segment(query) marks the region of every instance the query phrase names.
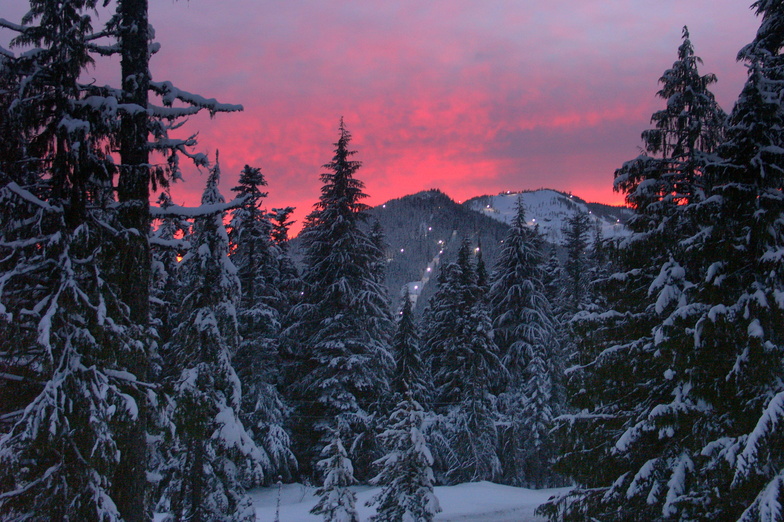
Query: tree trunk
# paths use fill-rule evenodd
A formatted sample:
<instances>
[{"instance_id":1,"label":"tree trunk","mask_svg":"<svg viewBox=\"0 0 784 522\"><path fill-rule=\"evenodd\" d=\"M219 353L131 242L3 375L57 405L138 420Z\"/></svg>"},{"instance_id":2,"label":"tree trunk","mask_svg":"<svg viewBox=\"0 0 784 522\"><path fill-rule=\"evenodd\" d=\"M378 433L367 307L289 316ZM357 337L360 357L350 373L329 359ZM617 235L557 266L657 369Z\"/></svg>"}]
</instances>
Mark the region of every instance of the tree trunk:
<instances>
[{"instance_id":1,"label":"tree trunk","mask_svg":"<svg viewBox=\"0 0 784 522\"><path fill-rule=\"evenodd\" d=\"M122 301L129 306L131 326L138 327L139 334L145 339L149 322L149 284L151 265L150 251L147 237L150 224L149 201L149 183L148 116L143 110L122 115L120 149L121 165L118 184L119 220L123 230L123 236L117 252L115 274ZM121 514L126 521L141 521L150 519L146 509L147 413L146 397L141 393L135 397L139 407L139 418L117 440L122 455L113 484L113 497ZM148 19L148 0L120 0L118 6L120 18L121 71L125 102L147 109L149 82ZM139 380L147 380L149 343L145 341L142 349L118 355L120 366L134 373Z\"/></svg>"}]
</instances>

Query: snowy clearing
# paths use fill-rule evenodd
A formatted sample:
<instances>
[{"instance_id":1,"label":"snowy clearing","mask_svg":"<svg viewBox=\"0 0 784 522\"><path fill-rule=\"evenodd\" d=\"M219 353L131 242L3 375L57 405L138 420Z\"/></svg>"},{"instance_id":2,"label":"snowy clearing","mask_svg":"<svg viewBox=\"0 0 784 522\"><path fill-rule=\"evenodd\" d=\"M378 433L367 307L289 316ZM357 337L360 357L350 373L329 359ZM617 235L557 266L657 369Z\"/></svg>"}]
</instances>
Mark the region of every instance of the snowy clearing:
<instances>
[{"instance_id":1,"label":"snowy clearing","mask_svg":"<svg viewBox=\"0 0 784 522\"><path fill-rule=\"evenodd\" d=\"M436 518L437 521L457 521L480 520L490 522L516 522L541 521L546 519L534 516L534 510L554 494L560 494L569 488L534 490L500 485L488 482L477 482L456 485L435 487L435 491L443 510ZM309 514L309 510L316 504L315 488L296 484L289 484L281 486L279 522L319 521L322 517ZM275 521L278 487L256 489L251 492L256 508L257 520L261 522ZM357 504L360 520L365 521L375 513L375 509L364 505L378 492L380 488L356 487Z\"/></svg>"}]
</instances>

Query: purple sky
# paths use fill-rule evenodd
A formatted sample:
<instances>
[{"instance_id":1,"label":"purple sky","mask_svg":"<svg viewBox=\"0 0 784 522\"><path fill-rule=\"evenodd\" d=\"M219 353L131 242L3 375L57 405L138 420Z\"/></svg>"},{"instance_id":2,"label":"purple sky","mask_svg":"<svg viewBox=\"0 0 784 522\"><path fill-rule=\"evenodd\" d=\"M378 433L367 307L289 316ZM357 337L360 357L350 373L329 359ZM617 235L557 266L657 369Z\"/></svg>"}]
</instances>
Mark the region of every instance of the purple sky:
<instances>
[{"instance_id":1,"label":"purple sky","mask_svg":"<svg viewBox=\"0 0 784 522\"><path fill-rule=\"evenodd\" d=\"M715 72L720 81L713 89L721 106L729 112L745 79L745 68L734 60L739 48L752 39L759 23L746 2L734 0L547 0L328 1L324 0L151 0L150 15L162 48L151 64L155 80L171 80L183 89L246 107L244 113L193 118L182 133L200 132L199 150L220 153L226 195L244 164L261 167L269 182L267 206L297 205L295 219L301 220L319 196L321 165L330 160L340 117L344 117L364 166L356 176L365 182L370 205L428 188L440 188L457 200L498 191L548 187L572 192L588 200L621 204L622 196L612 192L613 170L638 154L641 131L648 128L650 115L664 105L656 96L659 76L675 61L683 25L688 25L696 52L704 60L701 73ZM172 190L176 201L193 203L207 176L189 168L185 182ZM13 7L0 7L0 16L18 22L26 2L13 0Z\"/></svg>"}]
</instances>

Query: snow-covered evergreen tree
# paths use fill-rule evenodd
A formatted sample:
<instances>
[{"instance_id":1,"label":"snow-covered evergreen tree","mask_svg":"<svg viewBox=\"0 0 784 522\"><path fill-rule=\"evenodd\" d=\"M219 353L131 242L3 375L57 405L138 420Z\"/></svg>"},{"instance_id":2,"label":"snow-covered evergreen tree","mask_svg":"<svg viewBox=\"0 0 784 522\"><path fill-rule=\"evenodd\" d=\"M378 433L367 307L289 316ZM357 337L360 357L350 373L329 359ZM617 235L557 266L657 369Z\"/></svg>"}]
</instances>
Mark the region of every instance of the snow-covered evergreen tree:
<instances>
[{"instance_id":1,"label":"snow-covered evergreen tree","mask_svg":"<svg viewBox=\"0 0 784 522\"><path fill-rule=\"evenodd\" d=\"M434 409L441 417L431 430L437 470L443 480L453 482L494 479L500 475L500 461L497 454L498 436L496 427L497 415L497 402L493 391L503 383L507 374L498 356L498 349L493 340L491 320L477 283L477 275L471 259L471 246L469 240L464 240L458 253L457 261L446 265L439 276L437 293L432 298L425 316L425 349L432 372L435 390Z\"/></svg>"},{"instance_id":2,"label":"snow-covered evergreen tree","mask_svg":"<svg viewBox=\"0 0 784 522\"><path fill-rule=\"evenodd\" d=\"M276 283L279 299L276 303L279 314L284 317L299 299L302 291L302 281L299 273L289 253L289 228L295 223L288 218L295 209L294 207L286 207L282 208L273 208L268 217L272 223L271 237L274 243L275 257L277 264L277 279Z\"/></svg>"},{"instance_id":3,"label":"snow-covered evergreen tree","mask_svg":"<svg viewBox=\"0 0 784 522\"><path fill-rule=\"evenodd\" d=\"M617 183L640 203L632 227L635 233L620 250L625 271L610 278L612 312L604 314L611 336L605 337L590 368L578 368L573 375L589 378L575 383L584 388L596 383L609 384L600 395L585 402L587 414L570 419L579 441L563 461L584 486L572 493L551 516L558 519L596 517L617 521L632 516L648 518L747 520L779 520L777 471L781 465L774 419L780 391L782 306L774 297L782 286L780 262L774 253L782 246L782 125L780 51L782 44L782 10L780 2L754 4L764 19L756 40L740 53L749 63L749 79L730 117L725 143L716 148L709 135L701 144L715 149L694 149L691 156L701 161L680 186L697 188L686 195L670 185L657 197L638 197L666 176L632 178L626 166L618 172ZM589 479L587 464L602 458L615 472ZM588 440L613 440L604 446ZM718 159L705 156L714 151Z\"/></svg>"},{"instance_id":4,"label":"snow-covered evergreen tree","mask_svg":"<svg viewBox=\"0 0 784 522\"><path fill-rule=\"evenodd\" d=\"M582 212L576 212L567 219L562 232L564 236L564 246L567 252L567 257L563 267L562 276L562 301L567 319L585 307L588 297L588 271L590 265L588 255L588 246L590 221L588 215Z\"/></svg>"},{"instance_id":5,"label":"snow-covered evergreen tree","mask_svg":"<svg viewBox=\"0 0 784 522\"><path fill-rule=\"evenodd\" d=\"M506 389L500 398L500 407L507 427L502 434L501 456L505 482L543 488L552 480L551 463L555 446L549 435L552 419L559 412L553 396L553 383L556 369L560 368L551 308L543 284L543 242L536 230L529 228L526 224L522 199L518 198L516 215L509 233L504 240L502 252L493 272L488 296L493 320L494 335L504 365L510 375Z\"/></svg>"},{"instance_id":6,"label":"snow-covered evergreen tree","mask_svg":"<svg viewBox=\"0 0 784 522\"><path fill-rule=\"evenodd\" d=\"M439 502L434 493L435 480L432 469L433 459L422 430L426 414L421 405L414 400L411 393L407 393L405 397L391 413L387 429L380 436L383 445L388 449L386 455L375 463L383 468L371 482L382 486L382 491L374 496L370 504L377 504L377 514L371 519L378 522L387 521L413 521L430 522L441 509Z\"/></svg>"},{"instance_id":7,"label":"snow-covered evergreen tree","mask_svg":"<svg viewBox=\"0 0 784 522\"><path fill-rule=\"evenodd\" d=\"M218 519L251 520L256 518L250 499L243 489L262 481L265 456L246 431L239 417L242 397L240 382L231 364L231 356L239 344L236 307L240 292L237 270L228 257L229 246L228 235L223 223L226 206L218 188L220 171L217 162L211 171L193 226L193 246L181 261L184 281L180 317L169 350L173 365L170 461L167 465L166 497L173 520L213 520Z\"/></svg>"},{"instance_id":8,"label":"snow-covered evergreen tree","mask_svg":"<svg viewBox=\"0 0 784 522\"><path fill-rule=\"evenodd\" d=\"M322 486L315 490L319 500L310 512L317 515L322 515L324 522L358 522L359 520L356 509L356 496L348 487L356 483L354 476L352 463L348 456L341 439L340 430L336 427L331 434L331 441L323 449L321 453L323 459L318 462L317 466L323 476Z\"/></svg>"},{"instance_id":9,"label":"snow-covered evergreen tree","mask_svg":"<svg viewBox=\"0 0 784 522\"><path fill-rule=\"evenodd\" d=\"M392 390L402 398L409 391L413 399L421 404L428 404L431 398L430 383L425 363L422 356L418 331L413 315L413 307L407 286L402 299L402 306L397 324L397 328L391 344L392 351L395 361L395 369L392 380Z\"/></svg>"},{"instance_id":10,"label":"snow-covered evergreen tree","mask_svg":"<svg viewBox=\"0 0 784 522\"><path fill-rule=\"evenodd\" d=\"M239 185L232 189L243 202L234 211L230 225L229 240L232 246L230 259L236 267L241 289L241 295L237 312L239 331L242 339L232 361L243 388L242 412L241 418L259 447L266 451L265 476L269 481L279 476L289 479L296 469L296 461L290 449L290 438L283 427L290 410L276 388L280 373L281 364L278 352L278 339L280 328L280 311L284 298L278 287L280 280L278 258L279 248L272 243L272 225L267 214L261 207L261 200L267 195L260 190L267 184L260 170L246 165L240 174Z\"/></svg>"},{"instance_id":11,"label":"snow-covered evergreen tree","mask_svg":"<svg viewBox=\"0 0 784 522\"><path fill-rule=\"evenodd\" d=\"M106 204L114 168L105 145L116 130L116 123L88 99L77 78L92 62L88 42L96 2L75 0L56 3L33 1L21 27L3 20L2 26L20 33L12 45L36 46L39 50L16 57L4 53L1 82L10 89L2 96L3 119L1 140L9 154L2 159L0 242L2 254L0 293L0 336L5 341L0 357L4 379L19 383L21 393L3 394L3 408L14 408L2 416L13 423L0 440L0 510L9 520L34 516L44 519L119 520L116 477L123 451L131 451L118 440L138 423L141 404L135 399L145 395L147 386L139 382L125 362L141 345L128 325L128 312L106 270L116 225L115 213Z\"/></svg>"},{"instance_id":12,"label":"snow-covered evergreen tree","mask_svg":"<svg viewBox=\"0 0 784 522\"><path fill-rule=\"evenodd\" d=\"M341 121L339 138L332 161L324 166L322 194L300 235L305 253L304 289L302 298L289 315L286 336L294 355L292 393L297 401L300 423L295 427L299 448L300 464L305 472L310 472L313 461L328 442L329 429L337 420L349 430L345 435L351 443L350 448L358 476L367 476L374 456L373 415L379 402L386 399L389 391L389 375L394 362L388 347L393 325L385 288L379 281L374 268L382 254L369 236L360 227L366 206L360 201L367 196L362 192L363 184L353 176L362 164L350 158L356 153L348 148L352 136Z\"/></svg>"},{"instance_id":13,"label":"snow-covered evergreen tree","mask_svg":"<svg viewBox=\"0 0 784 522\"><path fill-rule=\"evenodd\" d=\"M163 346L171 340L171 334L175 326L176 317L180 304L176 301L181 293L181 283L179 271L181 258L190 246L189 239L192 224L185 218L177 215L164 215L158 221L157 225L151 233L149 239L151 246L152 262L151 271L152 275L151 288L151 313L154 325L158 335L158 343ZM164 190L158 200L159 207L165 213L173 204L170 194Z\"/></svg>"}]
</instances>

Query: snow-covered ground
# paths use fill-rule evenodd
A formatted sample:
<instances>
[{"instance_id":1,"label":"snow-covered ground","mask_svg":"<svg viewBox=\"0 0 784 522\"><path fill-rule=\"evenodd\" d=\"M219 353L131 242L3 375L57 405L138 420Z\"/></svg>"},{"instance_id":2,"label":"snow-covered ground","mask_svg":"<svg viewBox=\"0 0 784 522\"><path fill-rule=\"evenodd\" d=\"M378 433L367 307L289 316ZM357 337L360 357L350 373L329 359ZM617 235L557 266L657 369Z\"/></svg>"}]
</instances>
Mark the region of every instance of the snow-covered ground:
<instances>
[{"instance_id":1,"label":"snow-covered ground","mask_svg":"<svg viewBox=\"0 0 784 522\"><path fill-rule=\"evenodd\" d=\"M435 487L435 491L443 510L435 519L439 521L527 522L545 520L534 515L534 509L554 495L568 490L566 488L554 489L532 490L501 485L488 482L477 482L448 486ZM280 488L279 522L319 521L322 517L309 514L309 510L316 504L315 488L296 484L287 484ZM255 503L258 522L275 522L278 496L278 487L254 489L251 493ZM356 487L357 504L360 520L364 522L375 513L375 509L365 505L379 490L379 488Z\"/></svg>"}]
</instances>

